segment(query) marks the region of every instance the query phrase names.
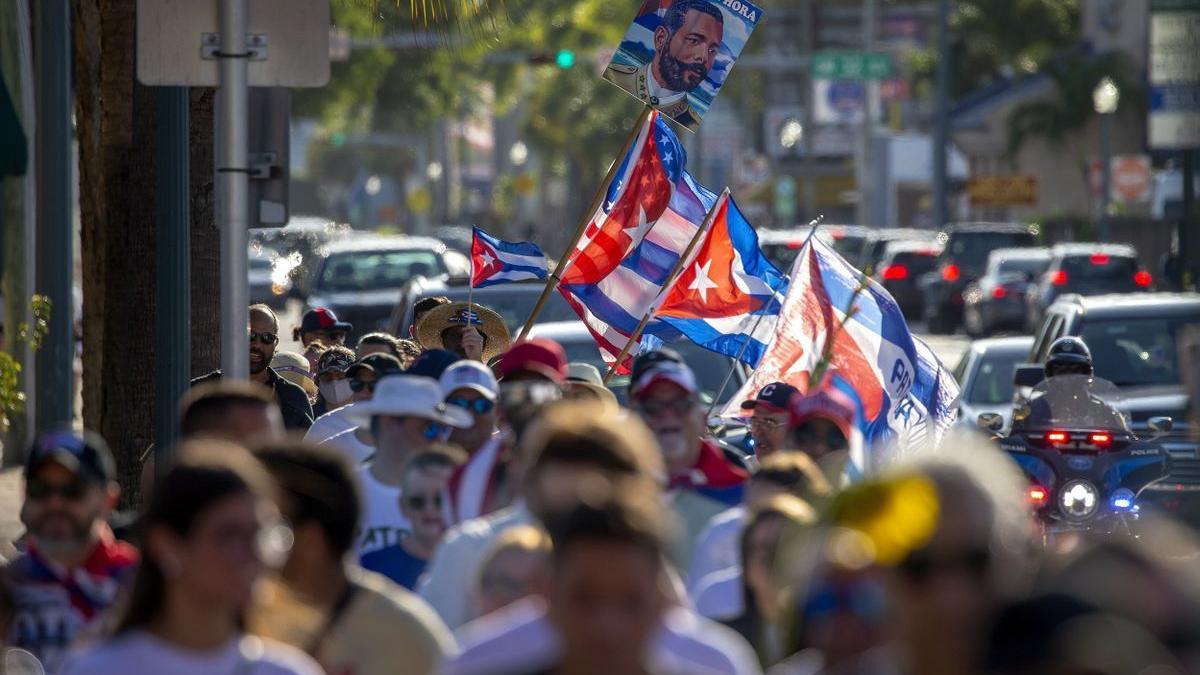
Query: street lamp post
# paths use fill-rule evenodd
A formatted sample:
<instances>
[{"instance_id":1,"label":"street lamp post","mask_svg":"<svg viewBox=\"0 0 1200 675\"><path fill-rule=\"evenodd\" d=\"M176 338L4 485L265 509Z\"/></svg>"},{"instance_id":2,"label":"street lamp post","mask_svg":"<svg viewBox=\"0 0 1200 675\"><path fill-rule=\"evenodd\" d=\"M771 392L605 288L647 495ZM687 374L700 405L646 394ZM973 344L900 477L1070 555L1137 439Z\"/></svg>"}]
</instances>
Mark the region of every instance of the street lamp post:
<instances>
[{"instance_id":1,"label":"street lamp post","mask_svg":"<svg viewBox=\"0 0 1200 675\"><path fill-rule=\"evenodd\" d=\"M1111 78L1105 76L1097 85L1093 92L1094 111L1100 116L1101 123L1100 136L1102 171L1101 206L1098 222L1099 226L1099 240L1106 243L1109 238L1109 217L1111 182L1111 142L1112 118L1118 107L1120 92Z\"/></svg>"}]
</instances>

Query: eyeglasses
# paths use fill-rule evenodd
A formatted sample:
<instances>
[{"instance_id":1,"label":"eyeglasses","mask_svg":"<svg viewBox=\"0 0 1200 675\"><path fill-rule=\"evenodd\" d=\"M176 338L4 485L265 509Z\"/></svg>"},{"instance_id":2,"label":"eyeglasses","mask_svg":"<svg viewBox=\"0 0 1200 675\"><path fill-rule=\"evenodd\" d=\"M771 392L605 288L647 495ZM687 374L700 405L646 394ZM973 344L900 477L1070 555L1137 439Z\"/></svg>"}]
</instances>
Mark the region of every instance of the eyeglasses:
<instances>
[{"instance_id":1,"label":"eyeglasses","mask_svg":"<svg viewBox=\"0 0 1200 675\"><path fill-rule=\"evenodd\" d=\"M372 380L368 381L355 378L350 378L350 387L353 392L358 393L366 389L369 393L374 393L378 380Z\"/></svg>"},{"instance_id":2,"label":"eyeglasses","mask_svg":"<svg viewBox=\"0 0 1200 675\"><path fill-rule=\"evenodd\" d=\"M83 482L78 480L56 485L38 480L27 483L26 492L27 498L40 501L48 499L56 495L68 501L77 501L83 498L87 491L87 487Z\"/></svg>"},{"instance_id":3,"label":"eyeglasses","mask_svg":"<svg viewBox=\"0 0 1200 675\"><path fill-rule=\"evenodd\" d=\"M278 337L275 333L267 332L255 332L253 331L249 333L250 342L259 342L266 345L273 345L278 341Z\"/></svg>"},{"instance_id":4,"label":"eyeglasses","mask_svg":"<svg viewBox=\"0 0 1200 675\"><path fill-rule=\"evenodd\" d=\"M491 411L495 406L494 401L482 398L478 399L470 400L461 397L447 398L445 404L457 407L464 409L477 415L485 414Z\"/></svg>"},{"instance_id":5,"label":"eyeglasses","mask_svg":"<svg viewBox=\"0 0 1200 675\"><path fill-rule=\"evenodd\" d=\"M442 508L443 500L441 493L436 493L428 495L421 495L417 494L404 496L404 502L409 508L419 511L431 506L438 509Z\"/></svg>"},{"instance_id":6,"label":"eyeglasses","mask_svg":"<svg viewBox=\"0 0 1200 675\"><path fill-rule=\"evenodd\" d=\"M787 421L771 418L754 416L749 419L749 425L753 427L761 427L768 430L772 430L777 429L785 425Z\"/></svg>"},{"instance_id":7,"label":"eyeglasses","mask_svg":"<svg viewBox=\"0 0 1200 675\"><path fill-rule=\"evenodd\" d=\"M927 583L935 574L960 570L974 577L983 577L991 566L991 552L985 547L978 547L962 551L959 555L935 557L922 553L914 553L901 562L897 569L913 583Z\"/></svg>"},{"instance_id":8,"label":"eyeglasses","mask_svg":"<svg viewBox=\"0 0 1200 675\"><path fill-rule=\"evenodd\" d=\"M696 399L692 397L684 397L667 401L659 400L648 400L640 401L637 405L638 409L646 416L655 417L661 416L665 412L670 411L676 415L681 416L686 414L694 409L696 405Z\"/></svg>"}]
</instances>

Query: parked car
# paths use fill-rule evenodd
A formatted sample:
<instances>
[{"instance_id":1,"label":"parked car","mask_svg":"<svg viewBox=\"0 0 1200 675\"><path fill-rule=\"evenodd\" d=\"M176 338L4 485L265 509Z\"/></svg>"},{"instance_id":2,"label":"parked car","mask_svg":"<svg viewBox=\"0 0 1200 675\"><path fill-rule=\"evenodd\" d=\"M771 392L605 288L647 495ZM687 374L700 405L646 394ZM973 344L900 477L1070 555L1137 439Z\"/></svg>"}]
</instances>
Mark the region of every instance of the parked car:
<instances>
[{"instance_id":1,"label":"parked car","mask_svg":"<svg viewBox=\"0 0 1200 675\"><path fill-rule=\"evenodd\" d=\"M937 248L940 252L941 246L937 241L937 232L910 228L882 228L873 231L872 236L864 243L862 252L860 256L861 268L864 272L875 274L882 270L884 265L883 259L888 250L889 245L895 242L921 242Z\"/></svg>"},{"instance_id":2,"label":"parked car","mask_svg":"<svg viewBox=\"0 0 1200 675\"><path fill-rule=\"evenodd\" d=\"M790 270L800 250L803 246L812 228L806 226L789 230L758 230L759 244L765 256L782 271L786 273Z\"/></svg>"},{"instance_id":3,"label":"parked car","mask_svg":"<svg viewBox=\"0 0 1200 675\"><path fill-rule=\"evenodd\" d=\"M250 302L266 304L276 310L281 310L285 308L292 282L287 268L280 260L277 252L268 248L250 246L248 253L248 277Z\"/></svg>"},{"instance_id":4,"label":"parked car","mask_svg":"<svg viewBox=\"0 0 1200 675\"><path fill-rule=\"evenodd\" d=\"M530 315L545 285L540 279L474 289L471 295L471 301L486 306L500 313L514 339ZM466 283L453 284L441 279L423 279L414 281L407 285L394 308L388 330L396 335L405 336L412 321L414 303L425 297L445 296L453 302L467 302L468 290ZM578 316L570 307L560 293L556 291L551 293L545 306L539 316L538 323L578 320Z\"/></svg>"},{"instance_id":5,"label":"parked car","mask_svg":"<svg viewBox=\"0 0 1200 675\"><path fill-rule=\"evenodd\" d=\"M941 247L934 241L892 241L885 246L874 276L894 298L906 317L912 321L924 315L924 298L917 284L919 278L934 269Z\"/></svg>"},{"instance_id":6,"label":"parked car","mask_svg":"<svg viewBox=\"0 0 1200 675\"><path fill-rule=\"evenodd\" d=\"M854 225L846 225L828 224L830 225L819 225L818 232L824 236L834 249L855 267L861 270L864 269L864 257L867 247L877 236L877 231L873 228Z\"/></svg>"},{"instance_id":7,"label":"parked car","mask_svg":"<svg viewBox=\"0 0 1200 675\"><path fill-rule=\"evenodd\" d=\"M1140 293L1086 297L1074 294L1061 296L1047 311L1025 364L1019 366L1014 377L1017 401L1022 400L1041 378L1041 366L1053 341L1065 335L1080 336L1089 347L1095 364L1095 376L1111 381L1122 391L1124 411L1129 415L1133 431L1140 436L1154 435L1148 421L1155 416L1170 416L1173 421L1173 430L1161 440L1173 459L1171 476L1147 489L1161 491L1200 490L1200 447L1192 436L1187 421L1189 398L1182 382L1182 365L1179 360L1178 338L1184 327L1200 324L1200 293Z\"/></svg>"},{"instance_id":8,"label":"parked car","mask_svg":"<svg viewBox=\"0 0 1200 675\"><path fill-rule=\"evenodd\" d=\"M732 368L734 374L720 393L719 405L727 402L740 388L746 377L745 368L730 357L702 348L689 341L683 340L667 345L679 353L694 372L698 382L702 402L707 406L717 396L722 384ZM562 345L570 362L590 363L605 373L608 369L601 356L594 339L581 320L536 324L531 332L531 337L543 337L551 339ZM608 386L623 404L627 397L628 376L614 376Z\"/></svg>"},{"instance_id":9,"label":"parked car","mask_svg":"<svg viewBox=\"0 0 1200 675\"><path fill-rule=\"evenodd\" d=\"M1010 425L1013 406L1013 380L1015 368L1026 359L1033 344L1032 336L976 339L969 346L953 372L960 385L961 395L959 422L964 427L975 428L980 413L997 413L1004 419L1003 430Z\"/></svg>"},{"instance_id":10,"label":"parked car","mask_svg":"<svg viewBox=\"0 0 1200 675\"><path fill-rule=\"evenodd\" d=\"M362 236L328 244L319 251L321 257L313 276L313 284L307 304L311 307L323 306L334 310L340 319L353 324L354 329L348 337L350 344L364 333L389 329L392 313L403 286L413 278L428 276L448 276L449 270L445 260L446 245L434 239L405 236Z\"/></svg>"},{"instance_id":11,"label":"parked car","mask_svg":"<svg viewBox=\"0 0 1200 675\"><path fill-rule=\"evenodd\" d=\"M311 288L320 257L318 251L330 241L342 241L359 235L349 225L336 223L328 218L297 215L291 217L287 225L280 228L254 228L249 231L250 246L262 246L270 249L289 261L290 295L305 301Z\"/></svg>"},{"instance_id":12,"label":"parked car","mask_svg":"<svg viewBox=\"0 0 1200 675\"><path fill-rule=\"evenodd\" d=\"M1027 295L1036 287L1035 283L1045 272L1050 262L1051 254L1049 248L1006 248L990 252L986 271L980 279L967 287L963 292L964 312L964 326L968 335L975 337L989 335L1000 329L1021 330L1032 329L1027 316Z\"/></svg>"},{"instance_id":13,"label":"parked car","mask_svg":"<svg viewBox=\"0 0 1200 675\"><path fill-rule=\"evenodd\" d=\"M953 333L960 327L963 317L963 292L969 284L979 279L985 272L989 254L995 249L1034 246L1036 237L1035 229L1029 226L1005 223L966 223L949 225L938 237L945 245L939 258L937 271L926 275L920 282L926 298L925 315L929 330L934 333Z\"/></svg>"},{"instance_id":14,"label":"parked car","mask_svg":"<svg viewBox=\"0 0 1200 675\"><path fill-rule=\"evenodd\" d=\"M1114 293L1127 293L1150 290L1153 280L1150 273L1140 268L1135 249L1129 245L1089 243L1056 244L1051 250L1051 262L1027 299L1028 325L1038 325L1046 309L1059 297L1066 294L1099 295Z\"/></svg>"}]
</instances>

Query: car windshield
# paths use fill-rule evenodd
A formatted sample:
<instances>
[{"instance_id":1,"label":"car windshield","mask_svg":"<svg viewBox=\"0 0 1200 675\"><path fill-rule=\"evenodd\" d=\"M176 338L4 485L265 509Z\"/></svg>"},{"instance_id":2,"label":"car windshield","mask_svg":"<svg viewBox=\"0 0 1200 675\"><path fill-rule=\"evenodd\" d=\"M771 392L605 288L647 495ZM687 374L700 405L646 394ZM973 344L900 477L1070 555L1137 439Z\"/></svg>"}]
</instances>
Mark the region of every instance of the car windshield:
<instances>
[{"instance_id":1,"label":"car windshield","mask_svg":"<svg viewBox=\"0 0 1200 675\"><path fill-rule=\"evenodd\" d=\"M892 264L904 266L909 271L909 278L916 278L935 269L937 259L935 254L931 253L923 253L922 252L897 252L892 258Z\"/></svg>"},{"instance_id":2,"label":"car windshield","mask_svg":"<svg viewBox=\"0 0 1200 675\"><path fill-rule=\"evenodd\" d=\"M1096 254L1092 255L1066 257L1062 261L1060 267L1070 283L1096 281L1115 281L1128 282L1132 287L1134 276L1138 270L1136 261L1133 257Z\"/></svg>"},{"instance_id":3,"label":"car windshield","mask_svg":"<svg viewBox=\"0 0 1200 675\"><path fill-rule=\"evenodd\" d=\"M543 287L541 283L507 287L500 292L475 292L472 300L497 312L503 319L511 334L515 336L520 330L530 315ZM577 316L559 293L555 292L550 295L538 318L537 323L544 323L579 320ZM456 287L439 292L429 292L427 296L445 296L453 302L466 302L468 298L466 286Z\"/></svg>"},{"instance_id":4,"label":"car windshield","mask_svg":"<svg viewBox=\"0 0 1200 675\"><path fill-rule=\"evenodd\" d=\"M1028 431L1066 429L1083 429L1117 431L1125 429L1127 423L1123 417L1124 401L1119 389L1103 378L1072 374L1048 378L1034 388L1026 405L1014 413L1014 428Z\"/></svg>"},{"instance_id":5,"label":"car windshield","mask_svg":"<svg viewBox=\"0 0 1200 675\"><path fill-rule=\"evenodd\" d=\"M1016 366L1023 361L1026 354L1022 352L993 352L983 356L975 374L966 400L971 404L988 406L1005 404L1011 402L1013 397L1013 377Z\"/></svg>"},{"instance_id":6,"label":"car windshield","mask_svg":"<svg viewBox=\"0 0 1200 675\"><path fill-rule=\"evenodd\" d=\"M1111 381L1120 387L1159 385L1176 385L1181 382L1176 339L1184 325L1194 325L1199 319L1195 316L1184 317L1132 319L1127 318L1087 322L1083 327L1080 335L1091 351L1097 375Z\"/></svg>"},{"instance_id":7,"label":"car windshield","mask_svg":"<svg viewBox=\"0 0 1200 675\"><path fill-rule=\"evenodd\" d=\"M1014 257L1012 258L1005 258L1000 261L996 270L998 275L1015 274L1039 276L1045 271L1049 264L1049 259L1042 257Z\"/></svg>"},{"instance_id":8,"label":"car windshield","mask_svg":"<svg viewBox=\"0 0 1200 675\"><path fill-rule=\"evenodd\" d=\"M836 232L827 237L827 240L836 251L844 258L853 265L857 267L861 266L865 246L867 242L867 237L858 235L844 235L839 236Z\"/></svg>"},{"instance_id":9,"label":"car windshield","mask_svg":"<svg viewBox=\"0 0 1200 675\"><path fill-rule=\"evenodd\" d=\"M957 265L978 269L984 266L991 251L1001 248L1009 248L1034 245L1034 240L1032 234L1020 232L961 232L950 235L947 253Z\"/></svg>"},{"instance_id":10,"label":"car windshield","mask_svg":"<svg viewBox=\"0 0 1200 675\"><path fill-rule=\"evenodd\" d=\"M802 242L793 242L791 243L781 243L763 244L761 247L764 254L768 259L780 269L786 272L790 270L802 246Z\"/></svg>"},{"instance_id":11,"label":"car windshield","mask_svg":"<svg viewBox=\"0 0 1200 675\"><path fill-rule=\"evenodd\" d=\"M332 254L326 259L316 286L317 291L336 292L369 291L399 288L412 278L418 276L428 276L445 273L445 269L439 254L428 249L346 251Z\"/></svg>"}]
</instances>

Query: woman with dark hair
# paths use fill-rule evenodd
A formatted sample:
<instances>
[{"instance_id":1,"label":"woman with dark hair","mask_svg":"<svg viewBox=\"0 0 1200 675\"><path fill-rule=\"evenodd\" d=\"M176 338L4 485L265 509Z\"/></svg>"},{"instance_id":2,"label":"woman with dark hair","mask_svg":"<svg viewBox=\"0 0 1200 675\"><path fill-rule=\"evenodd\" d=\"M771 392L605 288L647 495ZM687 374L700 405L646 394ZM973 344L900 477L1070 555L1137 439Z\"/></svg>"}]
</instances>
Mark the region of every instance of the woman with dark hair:
<instances>
[{"instance_id":1,"label":"woman with dark hair","mask_svg":"<svg viewBox=\"0 0 1200 675\"><path fill-rule=\"evenodd\" d=\"M61 675L122 675L135 672L183 675L219 673L242 675L317 675L322 672L315 662L298 650L243 633L243 614L251 599L252 587L267 563L279 563L290 544L290 533L280 523L271 496L270 479L255 459L241 447L214 441L186 444L176 464L158 484L142 520L144 548L142 562L133 583L128 603L113 637L69 659Z\"/></svg>"}]
</instances>

